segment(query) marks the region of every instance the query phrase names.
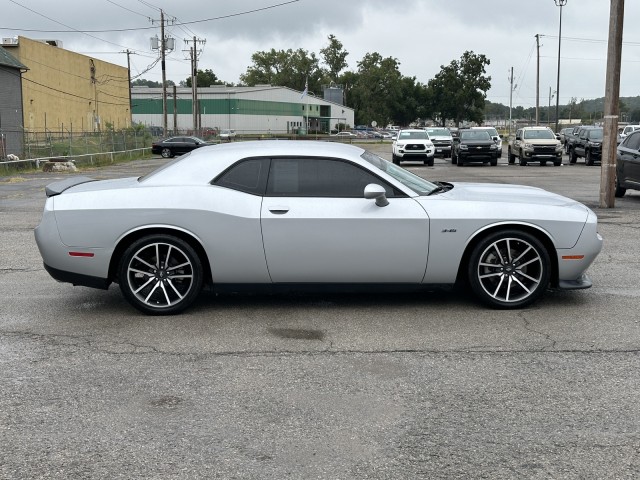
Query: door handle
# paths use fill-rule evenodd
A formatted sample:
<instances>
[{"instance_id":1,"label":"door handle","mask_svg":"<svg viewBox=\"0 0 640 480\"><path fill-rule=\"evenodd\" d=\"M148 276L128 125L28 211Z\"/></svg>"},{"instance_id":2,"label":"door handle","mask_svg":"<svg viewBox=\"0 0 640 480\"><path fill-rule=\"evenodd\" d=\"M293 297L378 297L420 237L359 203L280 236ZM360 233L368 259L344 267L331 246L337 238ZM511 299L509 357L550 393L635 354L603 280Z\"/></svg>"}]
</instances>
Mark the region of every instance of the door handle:
<instances>
[{"instance_id":1,"label":"door handle","mask_svg":"<svg viewBox=\"0 0 640 480\"><path fill-rule=\"evenodd\" d=\"M280 215L288 213L289 209L289 207L285 206L271 206L273 207L268 207L268 210L272 213L278 215Z\"/></svg>"}]
</instances>

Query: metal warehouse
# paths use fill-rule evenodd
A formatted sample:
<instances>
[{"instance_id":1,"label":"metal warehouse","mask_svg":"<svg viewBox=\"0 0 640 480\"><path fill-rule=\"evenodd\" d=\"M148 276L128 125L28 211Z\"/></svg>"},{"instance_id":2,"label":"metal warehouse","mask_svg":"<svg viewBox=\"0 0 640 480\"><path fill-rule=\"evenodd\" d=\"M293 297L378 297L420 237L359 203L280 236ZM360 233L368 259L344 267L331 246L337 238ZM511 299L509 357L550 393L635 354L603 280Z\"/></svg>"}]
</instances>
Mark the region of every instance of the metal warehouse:
<instances>
[{"instance_id":1,"label":"metal warehouse","mask_svg":"<svg viewBox=\"0 0 640 480\"><path fill-rule=\"evenodd\" d=\"M316 97L290 88L266 85L259 85L252 87L239 87L217 86L198 88L197 97L198 110L197 117L200 130L213 129L219 130L230 129L242 134L265 134L319 132L328 132L341 124L351 127L354 123L354 110L339 103ZM171 131L196 131L194 124L192 88L188 87L173 87L167 89L167 129ZM133 121L149 126L163 126L162 88L133 87L131 92ZM334 88L330 87L324 90L326 98L336 98Z\"/></svg>"}]
</instances>

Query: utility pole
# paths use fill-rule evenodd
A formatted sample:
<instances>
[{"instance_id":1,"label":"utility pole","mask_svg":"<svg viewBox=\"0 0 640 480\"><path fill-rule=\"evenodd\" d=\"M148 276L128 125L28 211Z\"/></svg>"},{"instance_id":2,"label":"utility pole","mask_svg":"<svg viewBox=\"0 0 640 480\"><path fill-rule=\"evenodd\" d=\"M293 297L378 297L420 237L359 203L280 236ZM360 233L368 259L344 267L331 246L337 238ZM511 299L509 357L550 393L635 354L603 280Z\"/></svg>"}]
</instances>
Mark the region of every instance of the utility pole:
<instances>
[{"instance_id":1,"label":"utility pole","mask_svg":"<svg viewBox=\"0 0 640 480\"><path fill-rule=\"evenodd\" d=\"M536 114L535 125L538 126L539 124L539 111L540 89L539 85L540 81L540 46L539 39L540 35L536 34L537 55L536 88Z\"/></svg>"},{"instance_id":2,"label":"utility pole","mask_svg":"<svg viewBox=\"0 0 640 480\"><path fill-rule=\"evenodd\" d=\"M611 0L610 7L610 15L605 92L603 140L600 193L600 208L613 208L615 204L615 181L617 138L617 131L619 108L619 94L624 12L624 0Z\"/></svg>"},{"instance_id":3,"label":"utility pole","mask_svg":"<svg viewBox=\"0 0 640 480\"><path fill-rule=\"evenodd\" d=\"M173 38L165 36L165 19L164 12L161 8L160 13L160 19L161 37L158 44L158 39L156 34L155 43L152 37L152 49L160 49L162 76L162 86L163 134L166 135L168 130L167 119L167 113L166 70L166 63L165 59L167 50L173 50L174 48L175 42ZM171 19L172 23L175 19Z\"/></svg>"},{"instance_id":4,"label":"utility pole","mask_svg":"<svg viewBox=\"0 0 640 480\"><path fill-rule=\"evenodd\" d=\"M561 43L562 21L562 9L566 4L568 0L554 0L555 4L560 7L559 22L558 50L557 71L556 99L556 106L555 111L556 115L555 128L555 132L558 133L559 127L559 101L560 93L559 95L560 73L560 65Z\"/></svg>"},{"instance_id":5,"label":"utility pole","mask_svg":"<svg viewBox=\"0 0 640 480\"><path fill-rule=\"evenodd\" d=\"M131 88L132 88L131 83L131 78L130 59L130 55L132 52L128 48L124 53L128 54L127 55L127 62L128 86L129 108L129 116L128 121L130 127L132 124L132 109Z\"/></svg>"},{"instance_id":6,"label":"utility pole","mask_svg":"<svg viewBox=\"0 0 640 480\"><path fill-rule=\"evenodd\" d=\"M193 124L194 133L201 129L201 123L199 115L197 84L197 62L199 54L202 53L202 49L198 50L196 46L199 42L202 45L206 43L205 39L198 39L195 35L192 40L184 39L185 43L193 42L193 46L189 49L191 61L192 104Z\"/></svg>"},{"instance_id":7,"label":"utility pole","mask_svg":"<svg viewBox=\"0 0 640 480\"><path fill-rule=\"evenodd\" d=\"M513 81L514 80L513 73L513 67L511 67L509 82L510 80L510 90L509 111L509 124L508 131L509 139L511 134L512 120L512 94L514 90L514 86Z\"/></svg>"}]
</instances>

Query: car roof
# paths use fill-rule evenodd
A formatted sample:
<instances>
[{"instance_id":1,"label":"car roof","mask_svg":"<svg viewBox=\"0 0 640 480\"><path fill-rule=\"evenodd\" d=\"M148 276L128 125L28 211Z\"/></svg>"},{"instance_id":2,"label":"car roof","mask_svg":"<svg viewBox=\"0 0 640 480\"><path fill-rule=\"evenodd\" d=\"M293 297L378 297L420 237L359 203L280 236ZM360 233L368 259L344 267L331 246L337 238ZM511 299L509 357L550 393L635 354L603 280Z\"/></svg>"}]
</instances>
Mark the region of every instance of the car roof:
<instances>
[{"instance_id":1,"label":"car roof","mask_svg":"<svg viewBox=\"0 0 640 480\"><path fill-rule=\"evenodd\" d=\"M366 161L360 157L365 150L358 146L342 143L305 140L262 140L232 143L224 143L201 147L195 150L171 164L167 164L164 169L146 179L145 183L151 185L201 185L203 181L203 172L207 172L210 177L207 182L240 159L256 157L294 157L298 156L340 158L345 158L362 165L366 165Z\"/></svg>"}]
</instances>

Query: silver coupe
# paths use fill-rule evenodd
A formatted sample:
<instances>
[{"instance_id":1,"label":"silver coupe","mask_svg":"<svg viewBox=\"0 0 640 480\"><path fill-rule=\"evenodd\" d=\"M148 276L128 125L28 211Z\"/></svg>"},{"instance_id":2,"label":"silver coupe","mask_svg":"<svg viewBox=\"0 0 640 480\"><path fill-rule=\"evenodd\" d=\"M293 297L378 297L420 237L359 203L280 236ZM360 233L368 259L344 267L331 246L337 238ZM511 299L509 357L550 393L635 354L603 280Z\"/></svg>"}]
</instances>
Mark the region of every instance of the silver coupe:
<instances>
[{"instance_id":1,"label":"silver coupe","mask_svg":"<svg viewBox=\"0 0 640 480\"><path fill-rule=\"evenodd\" d=\"M550 286L562 289L582 289L592 286L586 271L603 247L594 212L579 202L538 188L513 185L429 182L357 146L315 141L256 141L203 147L170 162L143 177L98 181L85 177L73 177L48 185L43 217L34 234L47 271L58 281L105 289L115 281L128 301L136 308L148 314L174 314L191 305L206 284L214 289L272 287L370 286L376 284L403 286L450 286L458 282L468 283L479 300L494 308L517 308L532 304Z\"/></svg>"}]
</instances>

